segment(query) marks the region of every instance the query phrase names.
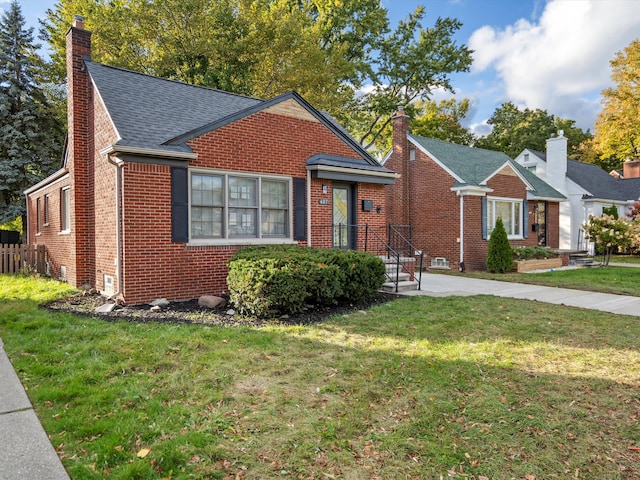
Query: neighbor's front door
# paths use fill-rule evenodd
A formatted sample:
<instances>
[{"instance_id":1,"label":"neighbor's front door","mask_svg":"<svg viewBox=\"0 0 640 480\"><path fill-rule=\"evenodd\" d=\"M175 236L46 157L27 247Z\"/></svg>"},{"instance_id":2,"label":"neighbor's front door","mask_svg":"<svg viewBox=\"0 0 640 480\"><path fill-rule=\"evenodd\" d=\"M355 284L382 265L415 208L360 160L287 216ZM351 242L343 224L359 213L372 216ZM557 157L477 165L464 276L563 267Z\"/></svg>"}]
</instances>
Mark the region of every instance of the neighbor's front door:
<instances>
[{"instance_id":1,"label":"neighbor's front door","mask_svg":"<svg viewBox=\"0 0 640 480\"><path fill-rule=\"evenodd\" d=\"M348 249L353 247L355 239L355 232L353 232L353 195L354 189L352 185L346 184L334 184L332 191L333 229L333 245L335 248Z\"/></svg>"},{"instance_id":2,"label":"neighbor's front door","mask_svg":"<svg viewBox=\"0 0 640 480\"><path fill-rule=\"evenodd\" d=\"M537 205L537 219L536 219L538 226L538 242L537 242L539 246L547 246L547 239L546 216L546 201L540 201Z\"/></svg>"}]
</instances>

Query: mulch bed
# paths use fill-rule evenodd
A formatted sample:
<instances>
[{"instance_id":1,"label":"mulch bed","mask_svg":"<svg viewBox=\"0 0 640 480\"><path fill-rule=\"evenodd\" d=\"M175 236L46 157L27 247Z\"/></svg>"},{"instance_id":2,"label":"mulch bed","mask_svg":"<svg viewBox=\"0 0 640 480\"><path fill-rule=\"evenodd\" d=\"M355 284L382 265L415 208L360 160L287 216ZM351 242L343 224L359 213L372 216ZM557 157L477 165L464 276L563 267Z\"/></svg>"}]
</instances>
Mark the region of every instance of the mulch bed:
<instances>
[{"instance_id":1,"label":"mulch bed","mask_svg":"<svg viewBox=\"0 0 640 480\"><path fill-rule=\"evenodd\" d=\"M242 317L236 314L226 314L233 305L223 308L213 309L199 306L196 299L187 301L173 302L157 311L151 310L151 305L129 305L117 306L111 313L94 313L96 308L110 302L100 295L85 292L43 304L43 308L57 312L66 312L79 315L101 318L110 321L123 321L143 323L155 322L166 323L198 324L229 327L248 326L257 327L276 324L285 325L291 325L312 324L323 320L331 316L345 314L361 310L366 310L372 306L388 302L399 297L394 294L380 292L372 301L361 304L340 304L332 306L315 306L296 314L287 315L273 319L259 319Z\"/></svg>"}]
</instances>

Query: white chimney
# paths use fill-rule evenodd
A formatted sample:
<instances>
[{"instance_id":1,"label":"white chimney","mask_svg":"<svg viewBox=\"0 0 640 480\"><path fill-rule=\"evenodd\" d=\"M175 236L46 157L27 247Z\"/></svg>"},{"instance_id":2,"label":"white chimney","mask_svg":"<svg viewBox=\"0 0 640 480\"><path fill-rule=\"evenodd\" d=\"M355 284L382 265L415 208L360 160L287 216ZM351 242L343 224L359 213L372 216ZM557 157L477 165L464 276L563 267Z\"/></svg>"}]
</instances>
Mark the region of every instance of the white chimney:
<instances>
[{"instance_id":1,"label":"white chimney","mask_svg":"<svg viewBox=\"0 0 640 480\"><path fill-rule=\"evenodd\" d=\"M564 137L563 130L558 130L558 136L547 139L546 144L546 182L558 190L564 191L565 182L567 170L567 138Z\"/></svg>"}]
</instances>

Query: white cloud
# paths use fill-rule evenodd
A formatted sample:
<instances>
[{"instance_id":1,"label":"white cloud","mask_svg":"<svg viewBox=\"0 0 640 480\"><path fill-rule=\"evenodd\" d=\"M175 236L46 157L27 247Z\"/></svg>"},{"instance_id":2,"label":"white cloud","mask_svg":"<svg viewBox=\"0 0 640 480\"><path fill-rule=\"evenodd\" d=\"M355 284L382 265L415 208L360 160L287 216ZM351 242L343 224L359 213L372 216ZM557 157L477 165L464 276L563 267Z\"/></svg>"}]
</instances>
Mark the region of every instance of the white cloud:
<instances>
[{"instance_id":1,"label":"white cloud","mask_svg":"<svg viewBox=\"0 0 640 480\"><path fill-rule=\"evenodd\" d=\"M492 68L503 84L505 100L530 108L540 108L558 116L575 120L583 128L591 128L596 115L601 107L597 98L601 90L610 85L610 73L609 62L615 54L637 38L640 31L640 19L637 0L549 0L538 18L531 20L522 19L503 29L485 26L475 31L469 39L469 47L475 51L472 72L477 73Z\"/></svg>"}]
</instances>

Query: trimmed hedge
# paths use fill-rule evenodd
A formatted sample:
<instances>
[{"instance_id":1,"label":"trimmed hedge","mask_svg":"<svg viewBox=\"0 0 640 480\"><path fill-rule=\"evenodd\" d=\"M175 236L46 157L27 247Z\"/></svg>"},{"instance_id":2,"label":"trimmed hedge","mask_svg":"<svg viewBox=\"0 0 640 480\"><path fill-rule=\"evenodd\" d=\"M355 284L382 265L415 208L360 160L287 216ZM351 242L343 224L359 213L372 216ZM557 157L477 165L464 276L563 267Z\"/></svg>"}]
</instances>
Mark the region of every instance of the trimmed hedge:
<instances>
[{"instance_id":1,"label":"trimmed hedge","mask_svg":"<svg viewBox=\"0 0 640 480\"><path fill-rule=\"evenodd\" d=\"M371 254L348 250L322 249L294 246L272 246L268 247L251 247L240 250L229 262L229 272L227 281L230 291L230 299L241 315L260 317L275 316L302 311L307 304L331 305L344 301L359 303L372 299L385 280L385 266L381 259Z\"/></svg>"}]
</instances>

